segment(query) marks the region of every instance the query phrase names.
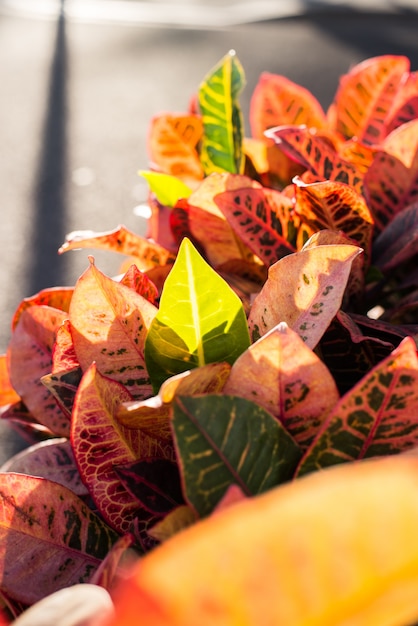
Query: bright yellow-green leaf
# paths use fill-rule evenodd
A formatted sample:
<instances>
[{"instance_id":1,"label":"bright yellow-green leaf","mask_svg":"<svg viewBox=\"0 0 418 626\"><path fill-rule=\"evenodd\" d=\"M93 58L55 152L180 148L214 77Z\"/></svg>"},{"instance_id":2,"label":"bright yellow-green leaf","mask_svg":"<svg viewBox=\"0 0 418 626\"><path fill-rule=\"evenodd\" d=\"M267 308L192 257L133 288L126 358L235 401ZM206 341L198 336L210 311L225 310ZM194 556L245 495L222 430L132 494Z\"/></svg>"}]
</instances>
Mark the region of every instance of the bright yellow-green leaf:
<instances>
[{"instance_id":1,"label":"bright yellow-green leaf","mask_svg":"<svg viewBox=\"0 0 418 626\"><path fill-rule=\"evenodd\" d=\"M155 172L140 170L139 175L146 179L152 192L154 193L159 203L165 206L173 207L180 198L187 198L192 194L192 189L181 180L178 177L158 172Z\"/></svg>"}]
</instances>

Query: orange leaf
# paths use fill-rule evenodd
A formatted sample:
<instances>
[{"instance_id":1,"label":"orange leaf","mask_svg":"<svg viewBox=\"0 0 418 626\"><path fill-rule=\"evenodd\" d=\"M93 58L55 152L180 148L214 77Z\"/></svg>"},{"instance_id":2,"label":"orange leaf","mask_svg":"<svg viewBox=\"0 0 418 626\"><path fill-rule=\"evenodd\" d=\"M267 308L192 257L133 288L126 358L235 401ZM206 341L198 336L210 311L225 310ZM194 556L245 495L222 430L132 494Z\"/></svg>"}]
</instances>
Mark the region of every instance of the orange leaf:
<instances>
[{"instance_id":1,"label":"orange leaf","mask_svg":"<svg viewBox=\"0 0 418 626\"><path fill-rule=\"evenodd\" d=\"M17 394L10 381L8 368L7 365L7 358L5 354L1 354L0 357L0 406L2 407L11 404L18 403L20 400L20 396Z\"/></svg>"},{"instance_id":2,"label":"orange leaf","mask_svg":"<svg viewBox=\"0 0 418 626\"><path fill-rule=\"evenodd\" d=\"M195 524L169 540L139 561L116 595L116 616L111 626L136 626L140 614L142 623L156 626L249 626L272 625L300 626L306 624L365 626L388 626L417 623L418 603L416 591L418 583L418 505L417 492L418 459L401 456L346 465L317 473L241 502Z\"/></svg>"},{"instance_id":3,"label":"orange leaf","mask_svg":"<svg viewBox=\"0 0 418 626\"><path fill-rule=\"evenodd\" d=\"M120 253L134 258L136 263L140 269L147 270L159 265L163 265L173 263L176 257L171 252L153 242L130 231L123 226L118 226L115 230L100 233L91 231L75 231L66 236L66 241L60 248L58 252L61 254L70 250L74 250L82 248L91 248L107 250Z\"/></svg>"},{"instance_id":4,"label":"orange leaf","mask_svg":"<svg viewBox=\"0 0 418 626\"><path fill-rule=\"evenodd\" d=\"M77 358L84 372L94 361L101 373L124 384L134 397L142 399L151 395L151 388L144 358L144 342L150 325L158 309L144 298L129 288L107 277L97 269L92 260L90 267L79 279L74 290L70 311L71 331Z\"/></svg>"},{"instance_id":5,"label":"orange leaf","mask_svg":"<svg viewBox=\"0 0 418 626\"><path fill-rule=\"evenodd\" d=\"M52 351L57 330L67 316L65 312L48 306L40 305L33 305L22 312L9 344L7 356L10 380L14 388L21 398L34 418L58 436L67 436L69 432L69 424L68 419L56 403L52 395L40 380L42 376L49 374L52 368Z\"/></svg>"},{"instance_id":6,"label":"orange leaf","mask_svg":"<svg viewBox=\"0 0 418 626\"><path fill-rule=\"evenodd\" d=\"M340 84L333 103L335 120L335 130L347 138L355 137L360 141L369 145L379 144L386 134L386 124L393 105L393 101L400 87L402 81L409 71L410 63L406 56L385 55L368 59L352 68L349 73L341 77Z\"/></svg>"},{"instance_id":7,"label":"orange leaf","mask_svg":"<svg viewBox=\"0 0 418 626\"><path fill-rule=\"evenodd\" d=\"M203 134L203 124L200 116L182 114L178 115L162 114L151 119L149 138L149 153L152 166L165 173L178 177L190 185L195 185L197 181L203 179L204 173L197 150L197 146Z\"/></svg>"},{"instance_id":8,"label":"orange leaf","mask_svg":"<svg viewBox=\"0 0 418 626\"><path fill-rule=\"evenodd\" d=\"M232 367L230 375L223 389L223 393L238 395L255 402L279 419L301 448L307 448L330 411L339 399L339 394L335 383L328 369L311 349L307 347L297 334L287 327L286 323L281 323L247 349L237 360Z\"/></svg>"},{"instance_id":9,"label":"orange leaf","mask_svg":"<svg viewBox=\"0 0 418 626\"><path fill-rule=\"evenodd\" d=\"M263 72L252 94L250 105L250 123L252 136L257 139L265 139L264 133L267 129L281 125L299 125L304 124L309 127L321 128L326 125L326 116L320 104L308 90L285 77L280 75Z\"/></svg>"},{"instance_id":10,"label":"orange leaf","mask_svg":"<svg viewBox=\"0 0 418 626\"><path fill-rule=\"evenodd\" d=\"M57 287L55 288L51 288L45 289L30 297L23 299L15 311L12 322L12 329L15 328L23 311L34 305L43 305L55 308L63 311L68 312L73 291L73 287Z\"/></svg>"},{"instance_id":11,"label":"orange leaf","mask_svg":"<svg viewBox=\"0 0 418 626\"><path fill-rule=\"evenodd\" d=\"M253 339L257 339L279 323L284 321L301 336L307 346L313 349L316 345L340 307L350 272L352 262L362 250L358 247L350 245L326 245L304 250L284 257L270 267L268 279L260 293L256 296L249 317L249 328Z\"/></svg>"}]
</instances>

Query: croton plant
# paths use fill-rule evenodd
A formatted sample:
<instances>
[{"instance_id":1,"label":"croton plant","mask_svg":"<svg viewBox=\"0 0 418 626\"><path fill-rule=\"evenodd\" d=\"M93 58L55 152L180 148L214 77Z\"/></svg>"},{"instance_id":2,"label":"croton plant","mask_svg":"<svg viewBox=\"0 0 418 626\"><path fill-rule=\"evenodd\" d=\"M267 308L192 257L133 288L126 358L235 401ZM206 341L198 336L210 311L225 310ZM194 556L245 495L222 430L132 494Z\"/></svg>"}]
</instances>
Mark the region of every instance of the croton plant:
<instances>
[{"instance_id":1,"label":"croton plant","mask_svg":"<svg viewBox=\"0 0 418 626\"><path fill-rule=\"evenodd\" d=\"M283 76L263 73L251 97L249 121L251 137L246 137L239 99L246 78L236 55L231 52L204 78L186 113L155 115L149 133L150 170L139 172L149 184L150 232L145 238L121 226L107 233L73 232L58 252L96 247L124 254L118 277L105 276L89 255L86 270L73 287L48 288L24 300L13 315L10 345L0 361L2 418L26 435L30 445L0 468L0 593L5 623L21 620L57 591L82 582L105 588L115 602L117 613L106 622L115 626L240 626L321 624L405 625L418 620L418 444L418 269L418 76L405 56L387 55L366 60L342 76L332 104L326 112L311 93ZM99 611L90 624L105 623Z\"/></svg>"}]
</instances>

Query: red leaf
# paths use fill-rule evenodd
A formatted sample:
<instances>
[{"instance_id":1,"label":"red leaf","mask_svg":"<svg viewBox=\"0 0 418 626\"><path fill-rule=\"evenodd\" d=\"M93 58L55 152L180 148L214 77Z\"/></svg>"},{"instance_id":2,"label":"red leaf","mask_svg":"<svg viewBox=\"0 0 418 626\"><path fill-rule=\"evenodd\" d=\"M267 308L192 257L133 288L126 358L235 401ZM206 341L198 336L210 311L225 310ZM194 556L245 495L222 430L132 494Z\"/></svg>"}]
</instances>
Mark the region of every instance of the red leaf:
<instances>
[{"instance_id":1,"label":"red leaf","mask_svg":"<svg viewBox=\"0 0 418 626\"><path fill-rule=\"evenodd\" d=\"M0 477L0 500L2 504L0 511L0 569L1 589L12 598L29 605L60 589L78 583L88 581L117 538L116 534L88 509L84 503L71 491L56 483L40 478L11 473L2 473Z\"/></svg>"},{"instance_id":2,"label":"red leaf","mask_svg":"<svg viewBox=\"0 0 418 626\"><path fill-rule=\"evenodd\" d=\"M110 550L92 577L91 583L102 587L111 592L117 583L121 583L121 573L124 577L129 569L134 559L132 550L131 558L127 558L127 552L134 542L134 537L131 535L125 535L118 539L116 543L112 546Z\"/></svg>"},{"instance_id":3,"label":"red leaf","mask_svg":"<svg viewBox=\"0 0 418 626\"><path fill-rule=\"evenodd\" d=\"M63 311L46 306L33 305L23 311L10 341L7 354L9 372L12 385L23 401L34 418L58 436L67 436L69 432L69 422L49 391L45 388L40 379L51 371L52 365L52 351L57 330L67 316Z\"/></svg>"},{"instance_id":4,"label":"red leaf","mask_svg":"<svg viewBox=\"0 0 418 626\"><path fill-rule=\"evenodd\" d=\"M403 56L386 55L368 59L352 68L349 73L341 77L339 86L333 105L333 114L335 118L335 130L340 133L347 139L355 136L359 141L370 145L380 143L387 133L386 126L393 105L393 101L400 87L402 81L409 71L410 64L408 58Z\"/></svg>"},{"instance_id":5,"label":"red leaf","mask_svg":"<svg viewBox=\"0 0 418 626\"><path fill-rule=\"evenodd\" d=\"M77 358L84 372L94 361L102 374L122 383L129 388L130 394L139 399L150 397L152 390L144 360L144 343L148 329L157 311L155 306L129 288L105 276L91 263L90 268L78 279L74 292L70 310L71 331Z\"/></svg>"},{"instance_id":6,"label":"red leaf","mask_svg":"<svg viewBox=\"0 0 418 626\"><path fill-rule=\"evenodd\" d=\"M159 295L157 288L147 275L139 270L136 265L132 264L120 281L120 283L130 288L156 306Z\"/></svg>"},{"instance_id":7,"label":"red leaf","mask_svg":"<svg viewBox=\"0 0 418 626\"><path fill-rule=\"evenodd\" d=\"M236 190L223 192L215 197L215 202L222 211L226 218L237 234L255 254L259 256L266 266L270 266L282 257L295 251L297 230L293 213L293 202L289 197L277 191L260 188L242 188Z\"/></svg>"},{"instance_id":8,"label":"red leaf","mask_svg":"<svg viewBox=\"0 0 418 626\"><path fill-rule=\"evenodd\" d=\"M120 403L132 401L131 396L122 385L100 375L94 363L85 373L79 386L74 407L71 431L71 439L75 457L81 476L104 519L116 530L122 534L131 532L133 521L137 518L147 518L148 514L135 496L125 489L115 469L119 465L126 465L144 457L174 458L172 446L151 438L138 429L129 429L121 425L115 417Z\"/></svg>"},{"instance_id":9,"label":"red leaf","mask_svg":"<svg viewBox=\"0 0 418 626\"><path fill-rule=\"evenodd\" d=\"M266 134L277 142L283 151L303 165L320 180L328 180L345 183L352 186L360 195L363 190L363 175L362 168L357 167L354 163L342 159L336 151L324 137L317 136L306 127L302 126L283 126L268 130Z\"/></svg>"},{"instance_id":10,"label":"red leaf","mask_svg":"<svg viewBox=\"0 0 418 626\"><path fill-rule=\"evenodd\" d=\"M15 311L12 322L12 329L15 329L22 313L28 308L35 305L45 305L63 311L68 312L73 292L73 287L57 287L45 289L30 297L23 299Z\"/></svg>"}]
</instances>

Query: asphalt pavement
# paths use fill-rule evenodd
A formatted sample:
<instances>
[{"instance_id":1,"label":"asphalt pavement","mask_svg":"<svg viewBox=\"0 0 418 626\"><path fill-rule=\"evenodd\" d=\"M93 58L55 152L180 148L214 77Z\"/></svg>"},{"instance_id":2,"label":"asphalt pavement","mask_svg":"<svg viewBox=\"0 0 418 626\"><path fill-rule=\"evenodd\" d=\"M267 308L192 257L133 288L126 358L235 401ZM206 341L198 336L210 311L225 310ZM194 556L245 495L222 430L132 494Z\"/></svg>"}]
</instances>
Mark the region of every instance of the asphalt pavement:
<instances>
[{"instance_id":1,"label":"asphalt pavement","mask_svg":"<svg viewBox=\"0 0 418 626\"><path fill-rule=\"evenodd\" d=\"M147 167L146 145L150 117L160 111L184 111L204 75L228 51L234 48L246 72L247 86L240 100L247 120L250 95L262 70L283 74L311 90L325 108L330 104L341 74L367 57L383 54L404 54L410 57L412 69L418 70L418 14L413 0L340 2L289 0L241 2L187 1L146 2L97 0L0 0L0 209L3 223L0 229L0 353L7 349L12 314L19 301L45 287L74 284L79 274L88 267L88 249L57 256L57 250L69 231L86 229L104 231L121 224L142 234L146 224L135 215L134 207L146 199L146 187L136 172ZM120 268L118 255L94 252L98 268L112 276ZM0 452L0 459L15 449L15 440L4 434Z\"/></svg>"}]
</instances>

